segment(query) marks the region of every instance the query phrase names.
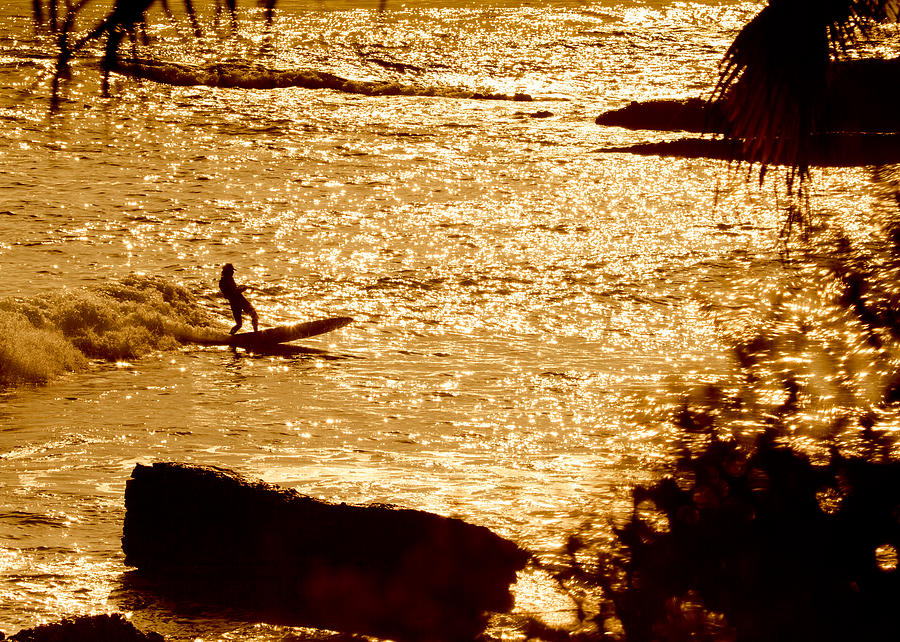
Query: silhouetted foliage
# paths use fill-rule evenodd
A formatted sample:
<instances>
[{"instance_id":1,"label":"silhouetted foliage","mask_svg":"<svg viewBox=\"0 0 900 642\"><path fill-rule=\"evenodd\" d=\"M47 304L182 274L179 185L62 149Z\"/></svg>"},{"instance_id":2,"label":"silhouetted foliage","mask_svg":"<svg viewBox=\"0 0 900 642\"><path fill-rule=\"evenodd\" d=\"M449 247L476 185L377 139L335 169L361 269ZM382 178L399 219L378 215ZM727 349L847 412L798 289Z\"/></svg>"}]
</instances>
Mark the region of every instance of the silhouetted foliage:
<instances>
[{"instance_id":1,"label":"silhouetted foliage","mask_svg":"<svg viewBox=\"0 0 900 642\"><path fill-rule=\"evenodd\" d=\"M713 438L702 451L679 461L676 477L669 477L648 488L635 489L634 506L652 505L664 519L663 525L654 525L636 513L618 534L624 550L609 556L598 580L612 602L629 640L795 640L892 639L900 635L900 626L891 607L900 595L900 576L896 571L896 556L900 540L897 512L900 501L900 463L834 454L826 465L812 465L807 457L786 446L776 444L774 431L764 434L751 449Z\"/></svg>"},{"instance_id":2,"label":"silhouetted foliage","mask_svg":"<svg viewBox=\"0 0 900 642\"><path fill-rule=\"evenodd\" d=\"M110 73L114 71L129 73L138 77L149 75L163 82L172 82L153 75L161 66L177 64L143 59L138 54L138 43L148 47L150 40L147 31L148 12L156 6L172 21L176 20L167 0L115 0L108 13L84 33L77 35L77 20L90 0L68 1L61 23L56 16L58 0L47 0L48 22L41 0L33 0L33 12L36 29L47 27L57 33L58 53L52 85L51 105L54 110L58 106L61 81L70 77L69 66L72 59L89 45L98 42L104 47L101 62L103 74L102 95L108 97ZM223 11L229 13L231 34L238 33L237 0L215 0L216 29ZM193 0L180 0L196 41L200 42L205 37ZM258 0L255 4L262 10L268 27L272 25L278 0ZM125 61L122 57L122 46L127 39L131 42L131 57ZM272 46L267 38L261 46L264 52ZM387 0L381 0L378 11L383 11ZM407 91L401 88L394 93ZM344 83L351 82L339 78Z\"/></svg>"},{"instance_id":3,"label":"silhouetted foliage","mask_svg":"<svg viewBox=\"0 0 900 642\"><path fill-rule=\"evenodd\" d=\"M846 53L859 37L869 37L876 23L897 20L900 4L897 0L770 0L768 5L742 29L725 54L712 100L718 100L727 122L725 137L741 141L742 154L763 166L786 162L791 168L788 177L788 189L792 189L796 178L803 182L809 175L808 141L823 113L823 100L832 61Z\"/></svg>"},{"instance_id":4,"label":"silhouetted foliage","mask_svg":"<svg viewBox=\"0 0 900 642\"><path fill-rule=\"evenodd\" d=\"M592 617L600 631L617 632L628 642L848 640L897 639L900 625L892 610L900 596L900 572L896 569L900 547L900 463L890 456L895 441L876 427L876 415L867 412L852 426L841 420L836 428L853 428L859 435L858 453L847 457L833 444L825 461L814 463L807 454L778 441L788 432L785 420L800 410L801 388L793 378L786 378L784 402L766 418L771 425L750 444L728 435L731 428L721 423L722 408L736 403L713 388L697 407L684 406L675 419L683 435L683 449L668 475L654 484L633 489L633 513L625 525L615 530L619 546L599 554L596 566L579 562L577 537L566 546L571 568L559 578L602 589L606 607ZM536 630L537 637L553 640L561 631Z\"/></svg>"},{"instance_id":5,"label":"silhouetted foliage","mask_svg":"<svg viewBox=\"0 0 900 642\"><path fill-rule=\"evenodd\" d=\"M139 39L145 44L149 41L146 32L148 11L156 4L170 19L174 19L167 0L115 0L108 14L82 36L74 37L77 19L90 0L80 0L73 4L67 1L65 14L60 24L57 18L57 0L47 0L50 29L58 33L58 45L59 51L53 80L52 103L54 107L58 104L59 80L68 77L70 60L87 45L98 40L103 42L104 50L102 65L104 75L102 89L104 97L109 93L109 74L115 68L123 41L128 37L134 47ZM197 40L203 37L203 32L192 0L182 0L184 9ZM41 0L33 0L33 11L35 24L40 27L46 24ZM226 0L226 5L231 17L232 30L237 30L237 0ZM277 0L266 0L267 16L270 21ZM217 13L221 6L217 0L216 7Z\"/></svg>"},{"instance_id":6,"label":"silhouetted foliage","mask_svg":"<svg viewBox=\"0 0 900 642\"><path fill-rule=\"evenodd\" d=\"M616 638L630 642L671 641L879 640L900 638L900 623L892 612L900 596L900 450L894 433L900 414L900 253L900 175L896 167L873 170L872 177L882 196L873 208L871 230L845 232L834 222L809 239L803 258L788 275L792 280L773 301L768 319L755 332L733 337L733 351L738 377L717 386L706 386L690 394L671 420L680 444L666 473L659 481L633 489L631 516L615 530L616 546L589 555L575 535L562 553L570 562L556 577L566 586L600 591L603 603L598 613L584 614L584 622L596 625L599 633L574 635L538 626L532 632L541 639Z\"/></svg>"}]
</instances>

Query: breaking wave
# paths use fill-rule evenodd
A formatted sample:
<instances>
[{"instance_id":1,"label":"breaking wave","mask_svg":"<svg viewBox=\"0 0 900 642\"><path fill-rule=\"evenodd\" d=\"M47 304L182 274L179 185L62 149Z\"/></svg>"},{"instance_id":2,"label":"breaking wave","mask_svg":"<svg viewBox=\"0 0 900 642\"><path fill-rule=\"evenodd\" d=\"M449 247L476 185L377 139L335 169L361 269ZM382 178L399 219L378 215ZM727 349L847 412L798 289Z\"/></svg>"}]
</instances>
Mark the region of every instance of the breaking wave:
<instances>
[{"instance_id":1,"label":"breaking wave","mask_svg":"<svg viewBox=\"0 0 900 642\"><path fill-rule=\"evenodd\" d=\"M132 276L120 281L89 289L71 290L23 299L0 300L0 385L44 383L64 373L85 369L91 359L113 361L137 358L154 351L176 348L185 338L210 325L209 316L185 288L157 277Z\"/></svg>"},{"instance_id":2,"label":"breaking wave","mask_svg":"<svg viewBox=\"0 0 900 642\"><path fill-rule=\"evenodd\" d=\"M225 88L266 89L297 87L312 89L329 89L346 93L374 96L420 96L468 99L532 101L532 96L522 93L508 94L471 91L463 88L410 85L391 81L374 81L350 80L330 73L312 70L273 70L257 64L240 62L221 62L199 66L143 59L127 59L118 62L115 71L121 74L172 85L185 86L202 85Z\"/></svg>"}]
</instances>

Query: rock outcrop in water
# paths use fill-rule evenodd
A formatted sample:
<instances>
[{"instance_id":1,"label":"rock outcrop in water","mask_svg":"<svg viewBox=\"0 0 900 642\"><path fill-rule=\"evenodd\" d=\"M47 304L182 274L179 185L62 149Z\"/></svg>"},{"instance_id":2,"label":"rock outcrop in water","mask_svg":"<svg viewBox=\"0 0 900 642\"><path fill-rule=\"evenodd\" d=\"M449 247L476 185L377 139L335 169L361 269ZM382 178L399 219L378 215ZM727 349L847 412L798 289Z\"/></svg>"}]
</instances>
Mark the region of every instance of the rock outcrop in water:
<instances>
[{"instance_id":1,"label":"rock outcrop in water","mask_svg":"<svg viewBox=\"0 0 900 642\"><path fill-rule=\"evenodd\" d=\"M808 150L810 165L822 167L851 167L871 165L888 165L900 163L900 134L845 134L818 134L811 137ZM724 139L687 138L678 140L642 143L627 146L602 148L603 153L625 153L686 158L706 158L733 161L756 162L755 158L745 155L739 141ZM790 159L776 157L776 162L790 165Z\"/></svg>"},{"instance_id":2,"label":"rock outcrop in water","mask_svg":"<svg viewBox=\"0 0 900 642\"><path fill-rule=\"evenodd\" d=\"M898 143L900 139L900 111L896 107L900 98L900 57L888 60L868 59L840 62L832 65L828 87L817 113L816 131L810 140L809 163L815 166L844 166L885 165L900 162ZM633 102L622 108L600 114L595 121L598 125L622 127L637 130L676 131L712 134L726 134L726 121L720 102L710 102L697 98L687 99L667 99ZM602 152L624 152L636 154L720 159L753 162L758 159L746 157L742 152L740 141L691 138L672 141L641 143L625 147L603 148ZM775 157L776 163L791 164L792 159Z\"/></svg>"},{"instance_id":3,"label":"rock outcrop in water","mask_svg":"<svg viewBox=\"0 0 900 642\"><path fill-rule=\"evenodd\" d=\"M126 485L123 545L127 565L137 567L140 577L153 581L154 589L170 598L249 610L255 618L282 624L310 626L412 640L472 639L484 628L486 611L505 611L513 605L509 587L530 556L525 550L482 527L428 513L383 505L359 506L328 503L259 481L250 481L227 469L172 463L157 463L151 466L137 465Z\"/></svg>"},{"instance_id":4,"label":"rock outcrop in water","mask_svg":"<svg viewBox=\"0 0 900 642\"><path fill-rule=\"evenodd\" d=\"M177 86L190 86L201 85L226 88L265 89L296 87L311 89L327 89L348 93L372 96L427 96L466 99L529 101L533 100L530 95L522 93L510 95L498 93L478 92L460 88L408 85L390 81L370 81L346 79L327 72L305 69L284 70L270 69L258 64L236 62L216 63L199 66L142 59L124 59L116 62L113 71L125 75Z\"/></svg>"},{"instance_id":5,"label":"rock outcrop in water","mask_svg":"<svg viewBox=\"0 0 900 642\"><path fill-rule=\"evenodd\" d=\"M896 107L900 99L900 57L892 59L865 59L835 63L832 67L830 81L818 113L817 128L818 132L900 133L900 111ZM664 131L680 131L704 133L725 133L725 120L719 104L692 97L692 99L662 99L630 103L626 107L602 113L595 119L598 125Z\"/></svg>"},{"instance_id":6,"label":"rock outcrop in water","mask_svg":"<svg viewBox=\"0 0 900 642\"><path fill-rule=\"evenodd\" d=\"M60 622L42 625L22 630L8 638L12 642L164 642L164 638L155 632L143 633L119 614L98 615L64 619Z\"/></svg>"},{"instance_id":7,"label":"rock outcrop in water","mask_svg":"<svg viewBox=\"0 0 900 642\"><path fill-rule=\"evenodd\" d=\"M625 107L601 113L595 120L596 124L606 126L616 126L631 129L642 129L664 131L681 131L701 133L720 133L723 129L723 119L717 104L708 102L699 98L689 99L661 99L639 102L634 100Z\"/></svg>"}]
</instances>

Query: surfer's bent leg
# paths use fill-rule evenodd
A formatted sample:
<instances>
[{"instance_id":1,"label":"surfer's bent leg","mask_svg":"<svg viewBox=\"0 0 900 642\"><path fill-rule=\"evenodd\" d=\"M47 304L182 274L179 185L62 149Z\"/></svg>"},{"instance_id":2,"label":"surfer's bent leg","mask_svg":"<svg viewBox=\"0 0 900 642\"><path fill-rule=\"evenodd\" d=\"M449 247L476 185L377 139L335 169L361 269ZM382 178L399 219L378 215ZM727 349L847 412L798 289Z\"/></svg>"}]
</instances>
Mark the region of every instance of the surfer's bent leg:
<instances>
[{"instance_id":1,"label":"surfer's bent leg","mask_svg":"<svg viewBox=\"0 0 900 642\"><path fill-rule=\"evenodd\" d=\"M250 317L253 326L254 332L258 332L258 315L254 307L245 299L243 303L243 311L247 312Z\"/></svg>"}]
</instances>

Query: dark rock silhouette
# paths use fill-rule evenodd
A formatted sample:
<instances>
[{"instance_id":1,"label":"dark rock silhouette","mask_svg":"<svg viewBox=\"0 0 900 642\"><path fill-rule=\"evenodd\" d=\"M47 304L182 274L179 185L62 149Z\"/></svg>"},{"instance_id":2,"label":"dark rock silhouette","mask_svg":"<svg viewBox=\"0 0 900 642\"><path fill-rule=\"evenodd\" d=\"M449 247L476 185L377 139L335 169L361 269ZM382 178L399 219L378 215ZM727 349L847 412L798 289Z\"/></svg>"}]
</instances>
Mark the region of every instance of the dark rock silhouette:
<instances>
[{"instance_id":1,"label":"dark rock silhouette","mask_svg":"<svg viewBox=\"0 0 900 642\"><path fill-rule=\"evenodd\" d=\"M227 469L172 463L157 463L151 466L137 465L127 483L123 547L127 562L167 597L251 611L259 619L277 623L308 626L412 640L471 639L483 630L487 611L505 611L513 605L509 587L530 556L525 550L482 527L428 513L383 505L361 506L328 503L259 481L250 481Z\"/></svg>"},{"instance_id":2,"label":"dark rock silhouette","mask_svg":"<svg viewBox=\"0 0 900 642\"><path fill-rule=\"evenodd\" d=\"M877 59L869 58L836 63L831 66L829 85L822 110L823 123L818 129L822 131L837 131L883 133L900 132L900 111L896 108L900 97L900 57L890 59Z\"/></svg>"},{"instance_id":3,"label":"dark rock silhouette","mask_svg":"<svg viewBox=\"0 0 900 642\"><path fill-rule=\"evenodd\" d=\"M64 619L60 622L42 625L20 631L7 639L16 642L164 642L164 638L156 633L143 633L119 614L98 615Z\"/></svg>"},{"instance_id":4,"label":"dark rock silhouette","mask_svg":"<svg viewBox=\"0 0 900 642\"><path fill-rule=\"evenodd\" d=\"M812 136L809 142L808 153L810 165L822 167L850 167L872 165L888 165L900 163L900 134L879 134L833 133ZM740 141L720 138L685 138L678 140L642 143L626 146L602 148L597 151L605 153L628 153L640 155L669 156L685 158L707 158L731 161L758 162L756 158L744 154ZM791 165L790 158L775 156L772 164Z\"/></svg>"},{"instance_id":5,"label":"dark rock silhouette","mask_svg":"<svg viewBox=\"0 0 900 642\"><path fill-rule=\"evenodd\" d=\"M681 131L703 133L720 133L724 130L721 112L717 103L711 103L699 98L689 99L661 99L639 102L633 101L625 107L605 112L599 115L595 121L597 125L616 126L631 129L640 129L666 131Z\"/></svg>"},{"instance_id":6,"label":"dark rock silhouette","mask_svg":"<svg viewBox=\"0 0 900 642\"><path fill-rule=\"evenodd\" d=\"M830 69L828 88L819 107L816 131L821 132L900 133L900 111L896 107L900 98L900 57L892 59L864 59L834 63ZM663 131L682 131L702 133L726 133L725 122L719 103L693 98L689 99L662 99L630 103L625 107L605 112L596 118L597 125Z\"/></svg>"}]
</instances>

